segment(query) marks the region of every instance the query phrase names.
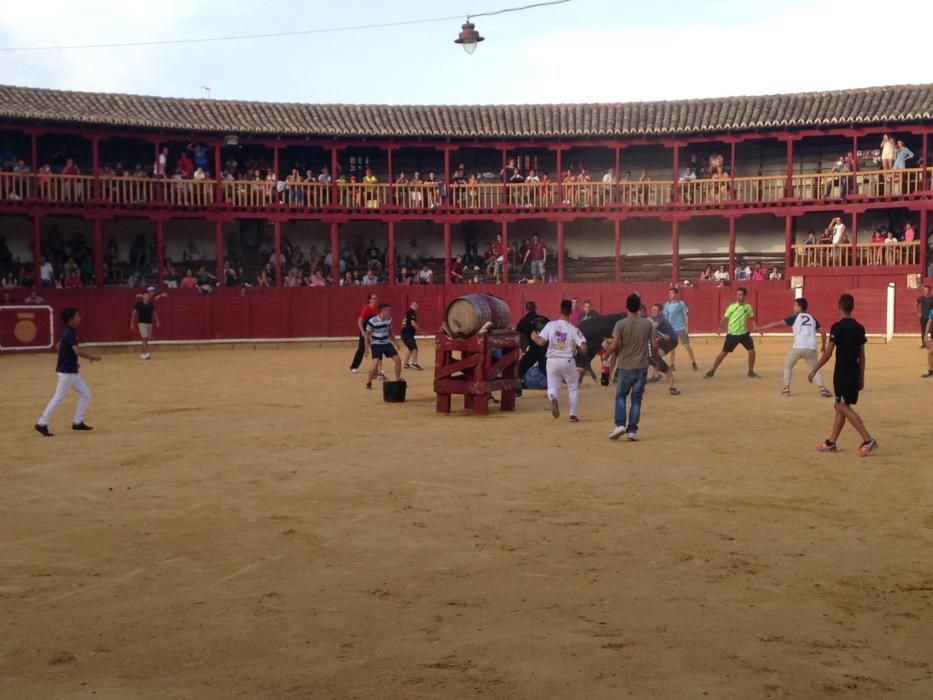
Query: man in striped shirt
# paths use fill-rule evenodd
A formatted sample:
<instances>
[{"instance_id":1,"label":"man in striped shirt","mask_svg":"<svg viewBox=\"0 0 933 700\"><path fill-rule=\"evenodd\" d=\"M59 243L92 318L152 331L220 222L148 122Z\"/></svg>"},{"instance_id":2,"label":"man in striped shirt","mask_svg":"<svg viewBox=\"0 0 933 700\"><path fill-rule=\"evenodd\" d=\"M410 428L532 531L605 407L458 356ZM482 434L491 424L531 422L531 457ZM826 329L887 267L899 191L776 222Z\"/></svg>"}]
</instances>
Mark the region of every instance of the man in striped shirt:
<instances>
[{"instance_id":1,"label":"man in striped shirt","mask_svg":"<svg viewBox=\"0 0 933 700\"><path fill-rule=\"evenodd\" d=\"M393 359L395 367L395 378L398 382L401 378L401 359L397 351L392 330L391 305L380 303L377 314L368 319L365 326L366 336L366 346L372 357L372 364L366 385L366 389L371 389L373 380L379 372L379 365L383 357Z\"/></svg>"}]
</instances>

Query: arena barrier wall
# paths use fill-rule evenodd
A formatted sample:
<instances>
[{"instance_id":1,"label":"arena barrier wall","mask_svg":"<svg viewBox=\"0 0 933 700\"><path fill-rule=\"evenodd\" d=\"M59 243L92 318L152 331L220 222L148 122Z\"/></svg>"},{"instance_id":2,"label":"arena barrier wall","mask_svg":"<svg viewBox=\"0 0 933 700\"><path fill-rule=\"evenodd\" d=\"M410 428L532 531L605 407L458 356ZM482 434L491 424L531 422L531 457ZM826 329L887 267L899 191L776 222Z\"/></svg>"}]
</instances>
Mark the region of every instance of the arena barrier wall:
<instances>
[{"instance_id":1,"label":"arena barrier wall","mask_svg":"<svg viewBox=\"0 0 933 700\"><path fill-rule=\"evenodd\" d=\"M606 313L622 311L627 294L637 290L647 304L667 299L668 282L639 282L635 283L585 283L537 285L382 286L341 288L220 288L207 297L188 289L165 290L168 296L155 303L162 326L156 329L155 340L182 342L340 338L356 337L356 317L371 290L393 306L395 319L400 319L411 300L419 301L419 322L428 333L439 329L448 302L465 293L489 293L503 298L510 306L514 324L524 313L524 302L534 300L541 314L556 318L560 299L575 296L591 300L597 312ZM82 343L122 343L138 340L128 324L139 290L119 288L73 290L39 290L53 312L55 338L60 331L59 310L74 305L82 312ZM852 288L848 278L830 282L805 280L804 292L810 302L810 310L825 326L837 317L836 304L840 293L847 291L856 297L856 316L871 334L886 334L887 286ZM722 310L734 299L734 287L699 286L681 291L690 308L690 330L695 335L714 333ZM749 298L761 323L782 319L791 312L794 293L786 282L748 283ZM895 333L902 334L920 333L914 304L919 290L896 288ZM0 313L0 351L8 351L18 344L16 324L20 322L12 306ZM42 337L31 345L47 345ZM24 326L18 330L24 338Z\"/></svg>"}]
</instances>

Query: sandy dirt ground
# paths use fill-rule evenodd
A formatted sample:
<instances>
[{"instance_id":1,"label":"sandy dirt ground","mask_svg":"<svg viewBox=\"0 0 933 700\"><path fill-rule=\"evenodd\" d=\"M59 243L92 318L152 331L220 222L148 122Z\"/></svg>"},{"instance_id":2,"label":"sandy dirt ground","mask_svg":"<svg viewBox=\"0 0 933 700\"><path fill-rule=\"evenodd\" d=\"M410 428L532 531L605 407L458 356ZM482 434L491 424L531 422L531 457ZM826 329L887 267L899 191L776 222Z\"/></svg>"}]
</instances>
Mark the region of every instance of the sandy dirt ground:
<instances>
[{"instance_id":1,"label":"sandy dirt ground","mask_svg":"<svg viewBox=\"0 0 933 700\"><path fill-rule=\"evenodd\" d=\"M349 347L156 351L148 363L131 354L112 354L82 371L94 393L90 435L69 430L73 397L54 419L52 440L31 430L55 383L50 356L0 357L0 697L7 698L751 698L933 698L933 474L930 469L933 380L920 380L926 357L912 340L870 344L867 388L859 408L882 448L866 460L855 456L858 438L846 431L838 455L819 455L814 448L829 432L833 402L819 397L799 365L792 398L781 397L781 369L789 340L766 339L760 354L760 381L746 378L740 349L710 382L693 372L680 372L680 398L650 386L638 444L610 442L612 392L589 382L583 390L579 425L551 418L542 392L526 392L514 414L437 416L429 372L411 374L407 404L387 404L347 370ZM697 339L701 367L710 365L718 345Z\"/></svg>"}]
</instances>

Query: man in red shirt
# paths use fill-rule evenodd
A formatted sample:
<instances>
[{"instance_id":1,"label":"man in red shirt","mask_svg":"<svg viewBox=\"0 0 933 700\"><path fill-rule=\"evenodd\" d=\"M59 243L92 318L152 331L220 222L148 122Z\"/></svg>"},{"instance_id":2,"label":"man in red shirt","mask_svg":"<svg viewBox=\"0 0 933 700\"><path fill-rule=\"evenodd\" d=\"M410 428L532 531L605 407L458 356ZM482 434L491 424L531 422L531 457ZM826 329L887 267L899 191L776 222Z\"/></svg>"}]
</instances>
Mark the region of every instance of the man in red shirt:
<instances>
[{"instance_id":1,"label":"man in red shirt","mask_svg":"<svg viewBox=\"0 0 933 700\"><path fill-rule=\"evenodd\" d=\"M462 255L458 255L451 266L450 279L450 284L457 284L464 283L464 263Z\"/></svg>"},{"instance_id":2,"label":"man in red shirt","mask_svg":"<svg viewBox=\"0 0 933 700\"><path fill-rule=\"evenodd\" d=\"M368 298L368 302L361 310L358 316L357 322L359 337L359 344L350 367L352 373L358 373L358 369L366 353L366 325L370 318L371 318L379 313L377 294L370 294Z\"/></svg>"},{"instance_id":3,"label":"man in red shirt","mask_svg":"<svg viewBox=\"0 0 933 700\"><path fill-rule=\"evenodd\" d=\"M506 251L502 233L497 234L496 242L492 244L491 248L495 280L497 284L501 282L502 275L505 262Z\"/></svg>"},{"instance_id":4,"label":"man in red shirt","mask_svg":"<svg viewBox=\"0 0 933 700\"><path fill-rule=\"evenodd\" d=\"M189 157L187 151L183 151L176 164L177 169L180 171L183 179L190 179L193 177L194 167L194 163Z\"/></svg>"},{"instance_id":5,"label":"man in red shirt","mask_svg":"<svg viewBox=\"0 0 933 700\"><path fill-rule=\"evenodd\" d=\"M539 278L544 283L544 273L547 253L546 248L537 234L534 234L526 250L522 264L523 266L531 259L531 275L532 279Z\"/></svg>"}]
</instances>

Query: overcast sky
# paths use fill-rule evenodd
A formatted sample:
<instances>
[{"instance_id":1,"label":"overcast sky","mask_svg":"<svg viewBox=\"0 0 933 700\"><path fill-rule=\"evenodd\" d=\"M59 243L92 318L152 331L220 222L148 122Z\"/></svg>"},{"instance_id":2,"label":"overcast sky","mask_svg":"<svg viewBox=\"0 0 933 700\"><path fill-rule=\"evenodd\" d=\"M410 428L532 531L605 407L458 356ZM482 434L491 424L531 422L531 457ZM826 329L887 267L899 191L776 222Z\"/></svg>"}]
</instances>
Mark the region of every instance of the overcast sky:
<instances>
[{"instance_id":1,"label":"overcast sky","mask_svg":"<svg viewBox=\"0 0 933 700\"><path fill-rule=\"evenodd\" d=\"M915 28L933 31L933 1L869 2L862 0L666 0L572 0L568 4L473 20L486 39L471 57L453 43L463 19L405 27L284 38L174 46L0 54L0 84L201 98L207 85L214 98L304 102L417 103L606 102L776 93L911 83L933 82L933 63ZM162 0L144 3L127 0L0 0L0 48L175 39L299 30L462 15L525 4L527 0L345 0L271 0L242 3L217 0Z\"/></svg>"}]
</instances>

